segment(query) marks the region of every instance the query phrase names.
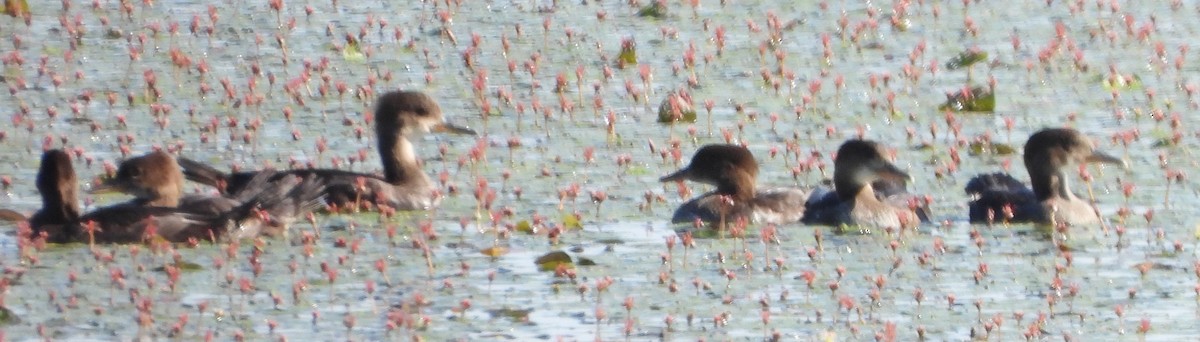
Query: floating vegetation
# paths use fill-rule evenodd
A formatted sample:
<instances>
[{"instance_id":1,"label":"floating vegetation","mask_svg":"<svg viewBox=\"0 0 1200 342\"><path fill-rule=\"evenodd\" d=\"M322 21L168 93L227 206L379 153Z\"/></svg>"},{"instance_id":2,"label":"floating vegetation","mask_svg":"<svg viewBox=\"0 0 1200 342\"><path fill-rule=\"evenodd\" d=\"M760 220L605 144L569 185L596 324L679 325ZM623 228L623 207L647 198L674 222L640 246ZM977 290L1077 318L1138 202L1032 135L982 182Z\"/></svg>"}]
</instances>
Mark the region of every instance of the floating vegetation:
<instances>
[{"instance_id":1,"label":"floating vegetation","mask_svg":"<svg viewBox=\"0 0 1200 342\"><path fill-rule=\"evenodd\" d=\"M2 5L2 9L5 14L11 17L25 17L31 15L30 9L28 4L26 0L5 0Z\"/></svg>"},{"instance_id":2,"label":"floating vegetation","mask_svg":"<svg viewBox=\"0 0 1200 342\"><path fill-rule=\"evenodd\" d=\"M574 264L569 254L562 251L553 251L541 256L534 261L541 271L553 271L562 266L568 268L573 268Z\"/></svg>"},{"instance_id":3,"label":"floating vegetation","mask_svg":"<svg viewBox=\"0 0 1200 342\"><path fill-rule=\"evenodd\" d=\"M1139 90L1143 88L1143 84L1139 76L1135 75L1124 75L1114 74L1107 77L1098 77L1098 80L1104 89L1110 91Z\"/></svg>"},{"instance_id":4,"label":"floating vegetation","mask_svg":"<svg viewBox=\"0 0 1200 342\"><path fill-rule=\"evenodd\" d=\"M498 246L494 246L486 248L480 250L481 254L495 258L504 255L508 253L508 249L504 247Z\"/></svg>"},{"instance_id":5,"label":"floating vegetation","mask_svg":"<svg viewBox=\"0 0 1200 342\"><path fill-rule=\"evenodd\" d=\"M621 46L617 61L617 67L623 69L629 66L638 64L636 49L636 42L631 38L624 38L621 42Z\"/></svg>"},{"instance_id":6,"label":"floating vegetation","mask_svg":"<svg viewBox=\"0 0 1200 342\"><path fill-rule=\"evenodd\" d=\"M663 19L667 17L668 13L667 9L666 2L662 0L658 0L644 6L638 11L637 15L640 17L648 17L658 19Z\"/></svg>"},{"instance_id":7,"label":"floating vegetation","mask_svg":"<svg viewBox=\"0 0 1200 342\"><path fill-rule=\"evenodd\" d=\"M533 309L524 309L502 308L500 309L493 309L487 311L492 318L505 318L514 322L529 322L529 316Z\"/></svg>"},{"instance_id":8,"label":"floating vegetation","mask_svg":"<svg viewBox=\"0 0 1200 342\"><path fill-rule=\"evenodd\" d=\"M941 111L970 112L994 112L995 108L995 96L994 92L988 88L980 87L973 87L968 91L962 90L952 93L947 93L947 101L937 108Z\"/></svg>"},{"instance_id":9,"label":"floating vegetation","mask_svg":"<svg viewBox=\"0 0 1200 342\"><path fill-rule=\"evenodd\" d=\"M583 227L582 222L581 224L579 215L572 213L568 213L563 216L562 221L564 229L582 229Z\"/></svg>"},{"instance_id":10,"label":"floating vegetation","mask_svg":"<svg viewBox=\"0 0 1200 342\"><path fill-rule=\"evenodd\" d=\"M979 62L987 60L988 54L976 48L973 48L969 50L961 53L949 61L944 64L947 69L953 70L970 67Z\"/></svg>"},{"instance_id":11,"label":"floating vegetation","mask_svg":"<svg viewBox=\"0 0 1200 342\"><path fill-rule=\"evenodd\" d=\"M18 318L11 310L6 307L0 306L0 324L8 324L20 322Z\"/></svg>"},{"instance_id":12,"label":"floating vegetation","mask_svg":"<svg viewBox=\"0 0 1200 342\"><path fill-rule=\"evenodd\" d=\"M697 121L697 113L691 95L685 91L676 92L672 91L667 96L660 105L658 111L658 123L693 122Z\"/></svg>"},{"instance_id":13,"label":"floating vegetation","mask_svg":"<svg viewBox=\"0 0 1200 342\"><path fill-rule=\"evenodd\" d=\"M1016 149L1011 145L1000 143L989 143L977 141L970 143L968 153L973 156L988 155L1011 155L1016 153Z\"/></svg>"}]
</instances>

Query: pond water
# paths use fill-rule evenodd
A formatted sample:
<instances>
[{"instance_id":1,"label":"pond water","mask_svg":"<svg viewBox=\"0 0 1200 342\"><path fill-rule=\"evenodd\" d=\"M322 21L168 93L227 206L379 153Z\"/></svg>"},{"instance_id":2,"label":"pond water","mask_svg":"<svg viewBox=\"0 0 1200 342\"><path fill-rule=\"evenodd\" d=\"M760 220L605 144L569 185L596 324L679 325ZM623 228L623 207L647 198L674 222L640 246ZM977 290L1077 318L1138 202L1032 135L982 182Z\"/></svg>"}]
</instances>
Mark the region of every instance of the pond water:
<instances>
[{"instance_id":1,"label":"pond water","mask_svg":"<svg viewBox=\"0 0 1200 342\"><path fill-rule=\"evenodd\" d=\"M279 1L219 1L68 2L31 2L30 21L0 16L5 81L12 95L0 97L12 125L0 126L0 175L7 179L0 207L31 213L41 204L32 182L42 148L61 147L77 152L75 166L82 179L93 179L124 157L164 146L220 167L306 164L376 172L379 163L364 115L373 94L411 88L435 95L450 120L477 129L478 137L423 135L416 142L428 174L445 182L446 197L436 210L385 217L369 213L320 216L315 224L300 224L290 238L159 249L143 246L55 246L21 255L10 222L0 240L4 339L115 340L182 338L360 340L761 340L980 339L1179 340L1199 337L1197 234L1196 133L1188 125L1196 109L1197 63L1188 51L1200 5L1190 1L902 1L886 2L666 1L662 19L637 15L648 1ZM657 179L678 168L700 145L730 141L747 145L760 161L759 186L810 186L831 175L831 154L842 141L859 135L895 147L897 163L914 177L910 190L931 196L934 221L915 230L858 232L794 224L777 226L778 241L762 242L763 226L751 225L746 237L699 238L686 249L668 217L683 200L676 186ZM975 174L1009 169L1025 180L1019 154L974 155L969 143L986 139L1016 148L1036 129L1073 126L1131 164L1129 169L1091 168L1092 183L1075 180L1076 192L1093 195L1107 221L1103 226L1073 227L1066 237L1028 225L970 225L962 187ZM951 92L991 83L996 95L995 113L948 113L937 109ZM681 88L690 92L700 117L695 123L657 124L659 102ZM539 269L534 260L551 251L565 251L575 259L574 278ZM972 48L989 56L969 70L950 68L946 63ZM617 66L623 39L636 43L637 65ZM792 169L813 152L827 168ZM491 208L481 208L474 192L497 194ZM122 196L87 197L90 206L123 201ZM556 241L547 236L554 227L564 229ZM708 191L703 185L689 184L692 194Z\"/></svg>"}]
</instances>

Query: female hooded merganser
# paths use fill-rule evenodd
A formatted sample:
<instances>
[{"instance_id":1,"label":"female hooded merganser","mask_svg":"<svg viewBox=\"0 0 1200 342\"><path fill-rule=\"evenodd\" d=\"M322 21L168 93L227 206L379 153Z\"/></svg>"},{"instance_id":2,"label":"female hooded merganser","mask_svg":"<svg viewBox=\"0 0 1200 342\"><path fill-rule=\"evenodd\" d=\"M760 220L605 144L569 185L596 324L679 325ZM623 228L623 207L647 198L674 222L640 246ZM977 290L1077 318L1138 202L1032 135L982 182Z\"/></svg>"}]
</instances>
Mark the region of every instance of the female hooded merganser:
<instances>
[{"instance_id":1,"label":"female hooded merganser","mask_svg":"<svg viewBox=\"0 0 1200 342\"><path fill-rule=\"evenodd\" d=\"M923 210L914 211L910 197L904 190L904 185L911 177L886 158L885 147L877 142L853 139L842 144L835 157L834 166L834 189L822 188L815 190L806 203L806 212L802 222L810 224L833 225L851 225L900 228L914 226L928 219Z\"/></svg>"},{"instance_id":2,"label":"female hooded merganser","mask_svg":"<svg viewBox=\"0 0 1200 342\"><path fill-rule=\"evenodd\" d=\"M1092 163L1102 163L1127 166L1123 160L1096 150L1090 141L1078 131L1066 128L1043 129L1031 135L1024 147L1024 162L1032 184L1032 190L1006 173L981 174L968 182L965 191L974 198L969 204L971 222L990 222L998 219L1012 222L1061 223L1071 225L1099 223L1100 218L1092 204L1077 197L1068 186L1068 166Z\"/></svg>"},{"instance_id":3,"label":"female hooded merganser","mask_svg":"<svg viewBox=\"0 0 1200 342\"><path fill-rule=\"evenodd\" d=\"M134 203L128 203L99 208L81 216L77 200L77 180L68 154L60 150L48 150L43 155L36 183L43 200L43 207L28 220L35 236L45 235L48 241L57 243L76 242L119 243L133 243L144 242L159 238L172 242L186 242L194 240L212 240L222 238L232 229L260 220L254 211L262 204L272 204L265 201L252 200L222 214L178 208L147 206ZM266 182L264 177L256 182Z\"/></svg>"},{"instance_id":4,"label":"female hooded merganser","mask_svg":"<svg viewBox=\"0 0 1200 342\"><path fill-rule=\"evenodd\" d=\"M142 156L127 159L120 164L114 177L93 188L92 193L114 190L136 196L130 201L131 205L155 207L186 208L191 212L218 215L232 211L253 200L263 206L258 211L264 217L253 224L243 224L238 227L236 238L246 238L261 235L276 236L285 232L289 224L302 216L323 206L324 186L312 176L296 184L297 176L289 176L283 180L267 181L277 176L271 173L262 173L249 182L230 197L214 195L183 195L184 176L174 157L164 151L155 151Z\"/></svg>"},{"instance_id":5,"label":"female hooded merganser","mask_svg":"<svg viewBox=\"0 0 1200 342\"><path fill-rule=\"evenodd\" d=\"M440 107L429 95L415 91L397 91L381 95L375 107L376 132L379 151L383 167L383 176L332 169L301 169L278 171L280 177L284 175L315 176L326 185L326 202L341 207L351 205L358 207L363 201L402 210L421 210L436 206L441 198L434 195L435 186L426 174L422 171L412 144L406 137L418 131L429 132L444 132L474 135L474 131L445 122ZM226 174L207 165L184 158L178 160L189 180L221 188L227 193L237 193L258 171Z\"/></svg>"},{"instance_id":6,"label":"female hooded merganser","mask_svg":"<svg viewBox=\"0 0 1200 342\"><path fill-rule=\"evenodd\" d=\"M799 221L804 214L804 202L808 195L806 191L790 188L774 189L766 191L756 191L755 183L758 171L758 164L749 150L739 145L706 145L697 150L688 166L660 179L661 182L675 182L688 180L716 186L715 190L688 201L676 210L672 219L673 223L693 222L697 220L708 222L733 222L744 219L750 222L778 224Z\"/></svg>"}]
</instances>

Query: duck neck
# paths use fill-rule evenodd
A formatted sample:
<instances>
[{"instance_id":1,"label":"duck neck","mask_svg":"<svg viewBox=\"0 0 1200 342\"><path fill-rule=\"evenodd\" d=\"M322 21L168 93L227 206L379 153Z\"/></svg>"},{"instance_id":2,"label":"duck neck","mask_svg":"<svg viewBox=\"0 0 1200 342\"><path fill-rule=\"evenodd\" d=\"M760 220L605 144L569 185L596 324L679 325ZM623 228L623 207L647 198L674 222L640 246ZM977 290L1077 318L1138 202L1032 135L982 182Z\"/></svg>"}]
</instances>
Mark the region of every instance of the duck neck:
<instances>
[{"instance_id":1,"label":"duck neck","mask_svg":"<svg viewBox=\"0 0 1200 342\"><path fill-rule=\"evenodd\" d=\"M399 129L379 133L379 150L385 178L390 183L395 185L408 184L425 180L426 176L421 172L412 143L399 133Z\"/></svg>"},{"instance_id":2,"label":"duck neck","mask_svg":"<svg viewBox=\"0 0 1200 342\"><path fill-rule=\"evenodd\" d=\"M834 188L839 198L843 201L849 201L860 195L860 193L865 192L873 196L874 191L869 185L855 180L855 175L846 173L837 173L835 170L834 183Z\"/></svg>"},{"instance_id":3,"label":"duck neck","mask_svg":"<svg viewBox=\"0 0 1200 342\"><path fill-rule=\"evenodd\" d=\"M1044 171L1044 168L1028 168L1032 187L1038 201L1043 201L1055 198L1070 199L1074 199L1074 194L1070 191L1066 172L1060 169Z\"/></svg>"},{"instance_id":4,"label":"duck neck","mask_svg":"<svg viewBox=\"0 0 1200 342\"><path fill-rule=\"evenodd\" d=\"M730 196L735 200L745 201L752 199L756 196L755 183L755 177L743 171L737 170L729 178L721 180L717 185L717 193Z\"/></svg>"},{"instance_id":5,"label":"duck neck","mask_svg":"<svg viewBox=\"0 0 1200 342\"><path fill-rule=\"evenodd\" d=\"M872 185L868 184L860 186L853 196L851 197L856 205L873 204L878 203L882 203L877 197ZM839 197L845 199L848 197L840 197L842 196L839 192Z\"/></svg>"},{"instance_id":6,"label":"duck neck","mask_svg":"<svg viewBox=\"0 0 1200 342\"><path fill-rule=\"evenodd\" d=\"M77 220L80 216L80 210L78 204L76 191L73 186L75 184L60 184L57 191L53 191L42 194L43 207L46 212L54 215L56 220L60 219L63 223Z\"/></svg>"}]
</instances>

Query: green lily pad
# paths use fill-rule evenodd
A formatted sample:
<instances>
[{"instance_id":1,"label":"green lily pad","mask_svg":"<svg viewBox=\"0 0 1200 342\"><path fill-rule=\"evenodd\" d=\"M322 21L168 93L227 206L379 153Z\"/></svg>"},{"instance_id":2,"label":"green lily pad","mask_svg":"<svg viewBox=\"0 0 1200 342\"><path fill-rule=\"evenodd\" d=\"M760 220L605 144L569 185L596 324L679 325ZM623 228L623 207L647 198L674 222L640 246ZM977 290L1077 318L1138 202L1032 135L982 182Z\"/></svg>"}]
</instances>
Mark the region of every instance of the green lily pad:
<instances>
[{"instance_id":1,"label":"green lily pad","mask_svg":"<svg viewBox=\"0 0 1200 342\"><path fill-rule=\"evenodd\" d=\"M486 311L494 318L505 318L513 322L529 322L529 316L533 309L523 309L503 308Z\"/></svg>"},{"instance_id":2,"label":"green lily pad","mask_svg":"<svg viewBox=\"0 0 1200 342\"><path fill-rule=\"evenodd\" d=\"M995 108L995 95L993 91L987 88L981 87L972 87L969 93L963 91L959 91L955 93L947 94L947 101L938 107L939 110L944 111L949 110L957 112L994 112Z\"/></svg>"},{"instance_id":3,"label":"green lily pad","mask_svg":"<svg viewBox=\"0 0 1200 342\"><path fill-rule=\"evenodd\" d=\"M954 70L969 67L979 62L987 60L988 54L977 49L970 49L970 50L962 52L954 58L947 62L946 61L945 67L950 70Z\"/></svg>"},{"instance_id":4,"label":"green lily pad","mask_svg":"<svg viewBox=\"0 0 1200 342\"><path fill-rule=\"evenodd\" d=\"M582 229L583 227L578 216L572 213L568 213L563 216L563 229Z\"/></svg>"},{"instance_id":5,"label":"green lily pad","mask_svg":"<svg viewBox=\"0 0 1200 342\"><path fill-rule=\"evenodd\" d=\"M10 310L6 307L0 306L0 324L6 324L16 323L20 322L19 318Z\"/></svg>"},{"instance_id":6,"label":"green lily pad","mask_svg":"<svg viewBox=\"0 0 1200 342\"><path fill-rule=\"evenodd\" d=\"M1099 81L1104 89L1109 91L1138 90L1142 89L1143 85L1138 75L1124 76L1118 75L1114 77L1099 76Z\"/></svg>"},{"instance_id":7,"label":"green lily pad","mask_svg":"<svg viewBox=\"0 0 1200 342\"><path fill-rule=\"evenodd\" d=\"M553 251L541 256L535 260L535 264L538 266L540 271L553 271L561 265L563 265L569 268L573 268L574 264L569 254L562 251Z\"/></svg>"},{"instance_id":8,"label":"green lily pad","mask_svg":"<svg viewBox=\"0 0 1200 342\"><path fill-rule=\"evenodd\" d=\"M994 143L972 142L969 147L968 153L973 156L986 155L1011 155L1016 153L1016 149L1011 145L1000 143Z\"/></svg>"},{"instance_id":9,"label":"green lily pad","mask_svg":"<svg viewBox=\"0 0 1200 342\"><path fill-rule=\"evenodd\" d=\"M637 15L640 17L648 17L658 19L664 19L668 14L667 8L665 2L659 1L654 1L649 4L643 7L638 11Z\"/></svg>"},{"instance_id":10,"label":"green lily pad","mask_svg":"<svg viewBox=\"0 0 1200 342\"><path fill-rule=\"evenodd\" d=\"M620 52L617 57L617 64L618 68L626 68L624 67L638 64L636 49L636 44L631 37L622 40Z\"/></svg>"},{"instance_id":11,"label":"green lily pad","mask_svg":"<svg viewBox=\"0 0 1200 342\"><path fill-rule=\"evenodd\" d=\"M697 121L697 113L691 99L690 95L686 93L680 93L670 92L660 105L658 111L658 123L664 123L687 122L691 123Z\"/></svg>"}]
</instances>

